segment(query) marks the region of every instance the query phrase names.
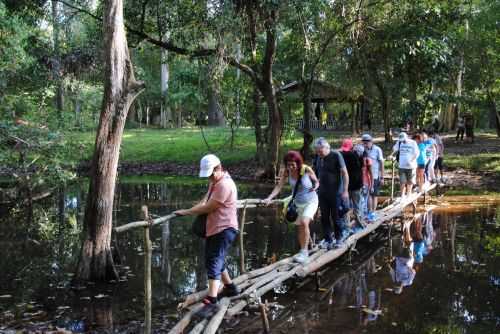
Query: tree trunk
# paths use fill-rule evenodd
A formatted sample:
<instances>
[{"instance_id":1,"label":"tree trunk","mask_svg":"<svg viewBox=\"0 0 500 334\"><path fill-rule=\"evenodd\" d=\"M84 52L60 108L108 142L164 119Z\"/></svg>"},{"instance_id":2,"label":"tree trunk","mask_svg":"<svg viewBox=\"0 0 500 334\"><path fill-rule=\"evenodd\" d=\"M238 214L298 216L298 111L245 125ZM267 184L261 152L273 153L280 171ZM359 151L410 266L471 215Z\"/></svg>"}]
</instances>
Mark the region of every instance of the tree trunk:
<instances>
[{"instance_id":1,"label":"tree trunk","mask_svg":"<svg viewBox=\"0 0 500 334\"><path fill-rule=\"evenodd\" d=\"M495 121L494 123L496 130L497 136L500 137L500 113L497 108L496 105L496 103L494 99L490 93L488 95L488 104L490 111L490 116L491 114L493 119L493 116Z\"/></svg>"},{"instance_id":2,"label":"tree trunk","mask_svg":"<svg viewBox=\"0 0 500 334\"><path fill-rule=\"evenodd\" d=\"M166 128L171 123L172 118L168 104L168 96L169 74L168 55L168 51L162 48L161 53L161 110L162 114L161 127Z\"/></svg>"},{"instance_id":3,"label":"tree trunk","mask_svg":"<svg viewBox=\"0 0 500 334\"><path fill-rule=\"evenodd\" d=\"M218 88L213 88L209 83L208 92L208 126L223 126L225 123L224 115L221 110L219 102Z\"/></svg>"},{"instance_id":4,"label":"tree trunk","mask_svg":"<svg viewBox=\"0 0 500 334\"><path fill-rule=\"evenodd\" d=\"M259 90L254 86L253 97L253 103L252 116L255 133L256 143L256 159L259 165L263 164L265 160L265 144L266 142L262 128L260 115L261 109L261 96Z\"/></svg>"},{"instance_id":5,"label":"tree trunk","mask_svg":"<svg viewBox=\"0 0 500 334\"><path fill-rule=\"evenodd\" d=\"M356 104L353 102L351 102L351 119L352 125L351 123L352 132L352 136L354 137L358 134L357 131L357 104Z\"/></svg>"},{"instance_id":6,"label":"tree trunk","mask_svg":"<svg viewBox=\"0 0 500 334\"><path fill-rule=\"evenodd\" d=\"M130 105L143 88L143 84L135 80L132 64L129 55L123 21L123 0L106 0L104 4L104 13L103 24L104 36L105 76L103 100L90 173L90 184L85 213L83 235L83 242L75 278L79 280L86 280L103 281L117 278L117 272L114 266L111 249L112 213L115 186L120 147L126 118Z\"/></svg>"},{"instance_id":7,"label":"tree trunk","mask_svg":"<svg viewBox=\"0 0 500 334\"><path fill-rule=\"evenodd\" d=\"M419 81L418 75L418 71L415 70L415 60L410 56L408 67L408 94L409 100L410 118L412 122L412 127L417 128L419 124L419 107L417 99L418 79Z\"/></svg>"},{"instance_id":8,"label":"tree trunk","mask_svg":"<svg viewBox=\"0 0 500 334\"><path fill-rule=\"evenodd\" d=\"M303 145L300 151L303 157L304 161L309 161L311 154L311 149L310 147L312 143L313 139L311 128L311 119L312 103L311 99L312 93L312 84L308 83L310 84L305 84L304 90L303 103L303 125L304 123L303 130Z\"/></svg>"},{"instance_id":9,"label":"tree trunk","mask_svg":"<svg viewBox=\"0 0 500 334\"><path fill-rule=\"evenodd\" d=\"M390 143L392 141L392 137L390 132L391 106L391 97L389 93L389 89L383 85L379 80L376 85L379 91L381 107L383 120L384 134L384 138L386 143Z\"/></svg>"},{"instance_id":10,"label":"tree trunk","mask_svg":"<svg viewBox=\"0 0 500 334\"><path fill-rule=\"evenodd\" d=\"M277 174L279 163L279 152L282 130L282 119L276 97L275 89L271 81L264 84L262 91L268 107L269 117L269 133L267 149L267 159L265 168L267 177L273 179Z\"/></svg>"},{"instance_id":11,"label":"tree trunk","mask_svg":"<svg viewBox=\"0 0 500 334\"><path fill-rule=\"evenodd\" d=\"M59 1L55 0L52 0L51 5L52 5L53 41L54 52L52 62L52 72L56 87L55 102L57 112L60 125L62 125L63 118L64 100L64 89L61 76L61 69L60 46L60 18Z\"/></svg>"},{"instance_id":12,"label":"tree trunk","mask_svg":"<svg viewBox=\"0 0 500 334\"><path fill-rule=\"evenodd\" d=\"M268 108L269 118L268 133L269 133L267 149L266 175L273 180L277 174L279 153L282 131L282 118L277 99L273 79L273 66L275 58L277 45L277 11L271 10L265 22L266 40L265 54L263 59L262 72L262 79L256 83L260 85L260 90L265 99Z\"/></svg>"}]
</instances>

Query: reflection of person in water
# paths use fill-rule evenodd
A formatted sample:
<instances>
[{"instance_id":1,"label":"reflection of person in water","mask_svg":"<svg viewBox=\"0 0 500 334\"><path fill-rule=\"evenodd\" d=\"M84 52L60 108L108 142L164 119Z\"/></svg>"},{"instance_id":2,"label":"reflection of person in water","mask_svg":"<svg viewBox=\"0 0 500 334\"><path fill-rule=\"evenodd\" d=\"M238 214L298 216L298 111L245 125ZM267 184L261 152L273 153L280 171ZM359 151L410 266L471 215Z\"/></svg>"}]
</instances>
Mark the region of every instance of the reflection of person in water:
<instances>
[{"instance_id":1,"label":"reflection of person in water","mask_svg":"<svg viewBox=\"0 0 500 334\"><path fill-rule=\"evenodd\" d=\"M416 272L413 268L414 263L413 244L409 226L405 225L403 228L403 237L400 243L396 243L394 250L395 258L389 267L391 277L395 285L394 290L395 294L402 294L403 287L412 285Z\"/></svg>"}]
</instances>

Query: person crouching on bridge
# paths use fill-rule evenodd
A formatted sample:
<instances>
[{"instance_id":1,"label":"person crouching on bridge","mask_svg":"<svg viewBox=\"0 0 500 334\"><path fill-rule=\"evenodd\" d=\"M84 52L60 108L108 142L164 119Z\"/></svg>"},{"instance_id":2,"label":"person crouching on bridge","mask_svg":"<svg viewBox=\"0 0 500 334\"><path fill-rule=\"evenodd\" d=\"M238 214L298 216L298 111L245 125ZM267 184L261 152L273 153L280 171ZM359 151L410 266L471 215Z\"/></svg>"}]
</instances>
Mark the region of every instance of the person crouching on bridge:
<instances>
[{"instance_id":1,"label":"person crouching on bridge","mask_svg":"<svg viewBox=\"0 0 500 334\"><path fill-rule=\"evenodd\" d=\"M300 247L299 253L294 256L294 261L301 263L307 263L309 255L308 246L310 238L310 232L309 225L313 220L318 208L318 196L316 192L319 186L319 182L313 170L308 166L303 163L303 159L299 152L293 151L289 151L284 158L285 167L280 172L280 178L279 182L268 197L264 200L267 205L279 194L284 185L287 181L296 192L294 200L298 210L298 216L295 222L298 229L298 239ZM297 189L296 182L299 182Z\"/></svg>"},{"instance_id":2,"label":"person crouching on bridge","mask_svg":"<svg viewBox=\"0 0 500 334\"><path fill-rule=\"evenodd\" d=\"M349 188L349 177L343 157L338 151L331 150L330 146L326 139L321 137L316 140L314 147L317 155L314 161L313 167L320 182L320 186L318 191L319 203L321 214L321 220L324 238L319 244L320 248L333 249L336 245L336 241L332 234L333 231L332 224L336 224L339 217L339 207L338 194L344 202L349 202L348 186ZM338 239L341 239L343 233L340 226L337 226L335 234Z\"/></svg>"},{"instance_id":3,"label":"person crouching on bridge","mask_svg":"<svg viewBox=\"0 0 500 334\"><path fill-rule=\"evenodd\" d=\"M204 156L200 162L200 177L209 179L209 186L208 191L202 201L190 209L184 210L178 210L173 213L180 215L198 215L207 214L206 225L206 236L205 251L207 275L209 281L208 294L204 302L204 306L198 313L198 315L205 318L210 316L218 311L217 298L221 278L224 285L223 294L228 297L238 295L240 292L238 288L232 281L225 267L225 258L229 248L236 238L238 234L237 207L237 189L235 183L227 172L223 170L220 159L214 155L210 154Z\"/></svg>"}]
</instances>

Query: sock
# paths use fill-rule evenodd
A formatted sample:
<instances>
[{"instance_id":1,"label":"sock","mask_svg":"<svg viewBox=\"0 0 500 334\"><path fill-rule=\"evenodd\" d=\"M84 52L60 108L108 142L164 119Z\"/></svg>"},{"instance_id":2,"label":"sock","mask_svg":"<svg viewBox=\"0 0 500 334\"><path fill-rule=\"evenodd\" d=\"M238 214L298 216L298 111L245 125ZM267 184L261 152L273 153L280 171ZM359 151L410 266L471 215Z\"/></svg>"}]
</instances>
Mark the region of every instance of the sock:
<instances>
[{"instance_id":1,"label":"sock","mask_svg":"<svg viewBox=\"0 0 500 334\"><path fill-rule=\"evenodd\" d=\"M215 304L217 304L217 297L207 296L206 298L209 302L210 300L210 303Z\"/></svg>"}]
</instances>

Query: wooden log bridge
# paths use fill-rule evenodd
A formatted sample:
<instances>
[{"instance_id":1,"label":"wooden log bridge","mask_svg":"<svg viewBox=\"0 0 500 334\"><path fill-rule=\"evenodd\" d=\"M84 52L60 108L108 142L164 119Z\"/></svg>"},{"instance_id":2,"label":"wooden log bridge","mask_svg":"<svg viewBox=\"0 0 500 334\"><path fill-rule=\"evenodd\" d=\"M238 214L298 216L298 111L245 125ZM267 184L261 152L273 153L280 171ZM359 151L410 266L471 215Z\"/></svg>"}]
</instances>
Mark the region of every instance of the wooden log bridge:
<instances>
[{"instance_id":1,"label":"wooden log bridge","mask_svg":"<svg viewBox=\"0 0 500 334\"><path fill-rule=\"evenodd\" d=\"M280 286L287 280L294 277L304 277L317 271L324 266L338 258L356 246L357 241L365 237L387 222L400 215L407 206L416 203L421 196L425 197L426 193L434 189L436 185L428 185L422 192L414 193L403 198L399 197L392 203L381 209L376 211L376 220L370 223L362 230L348 237L341 247L327 251L314 246L310 253L309 261L304 265L293 262L293 257L287 257L267 266L243 273L239 276L234 278L233 282L241 289L242 293L234 297L221 299L221 310L210 319L200 320L197 324L192 327L191 333L215 333L224 319L237 315L247 306L251 304L260 305L261 297L268 292ZM207 289L187 296L179 306L179 310L186 310L183 316L175 326L170 330L169 334L184 333L190 325L196 314L204 305L200 302L207 296ZM120 233L134 228L159 225L174 219L177 215L172 214L147 221L139 221L116 227L113 231ZM264 204L262 200L255 199L238 200L238 208L253 208ZM274 203L282 203L284 200L275 200Z\"/></svg>"}]
</instances>

